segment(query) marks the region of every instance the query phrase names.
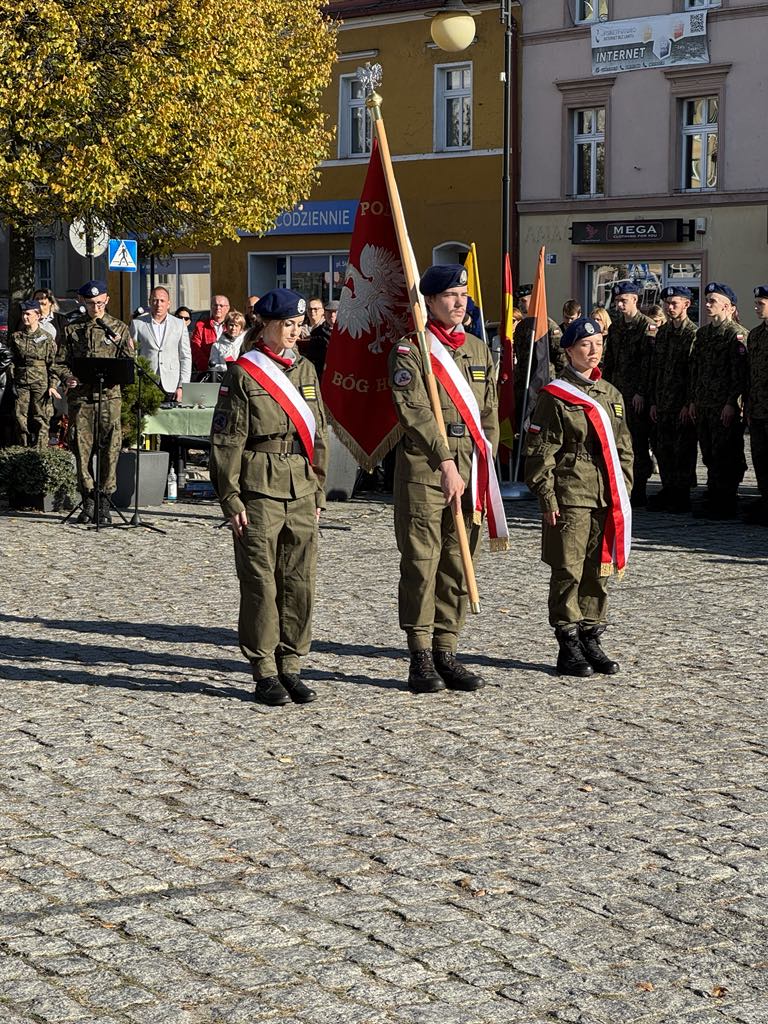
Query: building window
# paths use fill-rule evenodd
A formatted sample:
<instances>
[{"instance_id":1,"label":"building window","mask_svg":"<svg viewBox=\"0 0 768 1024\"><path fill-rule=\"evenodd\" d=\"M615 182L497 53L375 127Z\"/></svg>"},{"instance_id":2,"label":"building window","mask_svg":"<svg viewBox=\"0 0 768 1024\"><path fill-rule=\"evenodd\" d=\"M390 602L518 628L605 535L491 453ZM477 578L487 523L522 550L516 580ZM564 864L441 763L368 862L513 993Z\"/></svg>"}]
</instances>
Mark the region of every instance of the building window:
<instances>
[{"instance_id":1,"label":"building window","mask_svg":"<svg viewBox=\"0 0 768 1024\"><path fill-rule=\"evenodd\" d=\"M717 8L721 6L721 0L684 0L684 10L695 10L713 8Z\"/></svg>"},{"instance_id":2,"label":"building window","mask_svg":"<svg viewBox=\"0 0 768 1024\"><path fill-rule=\"evenodd\" d=\"M35 241L35 271L34 276L36 289L54 289L54 239L49 237L37 237Z\"/></svg>"},{"instance_id":3,"label":"building window","mask_svg":"<svg viewBox=\"0 0 768 1024\"><path fill-rule=\"evenodd\" d=\"M435 94L435 151L465 150L472 147L472 63L463 64L440 65L436 67Z\"/></svg>"},{"instance_id":4,"label":"building window","mask_svg":"<svg viewBox=\"0 0 768 1024\"><path fill-rule=\"evenodd\" d=\"M575 9L574 16L574 21L578 24L594 23L595 22L608 20L608 0L574 0Z\"/></svg>"},{"instance_id":5,"label":"building window","mask_svg":"<svg viewBox=\"0 0 768 1024\"><path fill-rule=\"evenodd\" d=\"M634 261L594 264L586 264L586 303L589 310L597 306L611 307L613 302L612 288L618 283L629 281L640 287L639 306L644 313L653 305L659 304L662 289L671 284L685 285L692 293L693 297L688 316L694 323L699 323L701 278L702 268L700 260L647 260L641 255Z\"/></svg>"},{"instance_id":6,"label":"building window","mask_svg":"<svg viewBox=\"0 0 768 1024\"><path fill-rule=\"evenodd\" d=\"M250 252L248 258L249 294L262 294L276 287L290 288L299 292L306 298L319 297L325 302L339 299L344 284L348 253L330 253L326 251L288 254L265 254Z\"/></svg>"},{"instance_id":7,"label":"building window","mask_svg":"<svg viewBox=\"0 0 768 1024\"><path fill-rule=\"evenodd\" d=\"M592 108L573 110L573 194L577 196L602 196L605 191L605 108L601 106Z\"/></svg>"},{"instance_id":8,"label":"building window","mask_svg":"<svg viewBox=\"0 0 768 1024\"><path fill-rule=\"evenodd\" d=\"M162 286L169 291L172 310L183 304L196 313L207 313L210 309L211 286L210 259L209 255L180 255L164 259L156 258L153 266L149 259L140 260L139 273L139 304L146 307L152 286L152 271L154 268L154 286ZM234 298L230 296L233 306L236 306Z\"/></svg>"},{"instance_id":9,"label":"building window","mask_svg":"<svg viewBox=\"0 0 768 1024\"><path fill-rule=\"evenodd\" d=\"M719 101L717 96L710 96L682 100L682 176L681 187L685 190L711 190L717 188L718 124L718 115Z\"/></svg>"},{"instance_id":10,"label":"building window","mask_svg":"<svg viewBox=\"0 0 768 1024\"><path fill-rule=\"evenodd\" d=\"M354 74L340 77L339 155L340 159L364 156L370 153L372 142L372 131L371 118L365 104L366 97L364 87Z\"/></svg>"}]
</instances>

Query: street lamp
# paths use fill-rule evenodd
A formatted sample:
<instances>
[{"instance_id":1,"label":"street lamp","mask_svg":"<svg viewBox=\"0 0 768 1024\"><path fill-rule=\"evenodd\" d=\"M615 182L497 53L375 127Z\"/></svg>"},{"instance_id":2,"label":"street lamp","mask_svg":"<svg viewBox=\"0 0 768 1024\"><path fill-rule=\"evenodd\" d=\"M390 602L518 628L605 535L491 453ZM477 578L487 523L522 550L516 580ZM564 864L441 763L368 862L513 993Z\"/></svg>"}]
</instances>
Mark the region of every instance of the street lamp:
<instances>
[{"instance_id":1,"label":"street lamp","mask_svg":"<svg viewBox=\"0 0 768 1024\"><path fill-rule=\"evenodd\" d=\"M475 34L475 26L474 17L461 0L446 0L442 9L432 17L430 28L432 38L437 47L448 52L458 52L467 48L473 41Z\"/></svg>"},{"instance_id":2,"label":"street lamp","mask_svg":"<svg viewBox=\"0 0 768 1024\"><path fill-rule=\"evenodd\" d=\"M500 0L500 19L505 31L504 70L500 76L503 86L503 98L504 106L503 119L501 261L501 291L503 307L505 255L510 252L510 241L511 205L510 201L511 183L510 163L512 124L512 90L515 84L513 62L515 24L512 9L517 0ZM430 28L432 39L439 48L448 52L457 52L468 47L475 38L474 16L461 0L445 0L443 7L432 16Z\"/></svg>"}]
</instances>

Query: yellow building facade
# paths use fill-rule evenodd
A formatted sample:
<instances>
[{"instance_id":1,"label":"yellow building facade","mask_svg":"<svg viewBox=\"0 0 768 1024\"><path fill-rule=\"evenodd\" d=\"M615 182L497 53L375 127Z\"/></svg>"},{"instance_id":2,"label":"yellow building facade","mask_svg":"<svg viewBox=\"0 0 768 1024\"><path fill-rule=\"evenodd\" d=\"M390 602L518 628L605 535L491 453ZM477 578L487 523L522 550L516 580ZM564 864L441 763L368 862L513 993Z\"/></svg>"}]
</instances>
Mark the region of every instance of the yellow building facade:
<instances>
[{"instance_id":1,"label":"yellow building facade","mask_svg":"<svg viewBox=\"0 0 768 1024\"><path fill-rule=\"evenodd\" d=\"M460 261L472 241L476 243L483 283L485 316L498 320L500 305L503 99L504 33L497 3L467 3L475 16L476 38L465 51L450 54L437 49L430 36L430 16L441 4L341 0L328 5L329 15L339 20L338 57L324 103L329 125L336 127L335 138L314 190L293 210L280 215L275 231L263 237L248 235L207 250L180 251L167 261L155 260L154 281L170 289L173 305L185 304L197 312L207 309L210 293L226 293L234 307L242 309L247 297L281 285L327 300L339 298L356 210L369 160L370 121L354 72L368 62L382 67L383 115L409 232L420 270L432 263ZM152 270L146 262L132 280L131 305L145 304Z\"/></svg>"}]
</instances>

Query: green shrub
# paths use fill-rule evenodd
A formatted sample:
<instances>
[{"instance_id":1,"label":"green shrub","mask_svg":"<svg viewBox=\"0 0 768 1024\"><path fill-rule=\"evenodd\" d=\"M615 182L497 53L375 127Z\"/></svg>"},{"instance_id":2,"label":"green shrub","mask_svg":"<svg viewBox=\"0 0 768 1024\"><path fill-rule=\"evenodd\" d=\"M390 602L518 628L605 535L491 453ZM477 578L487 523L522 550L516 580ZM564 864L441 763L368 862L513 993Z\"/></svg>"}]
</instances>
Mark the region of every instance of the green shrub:
<instances>
[{"instance_id":1,"label":"green shrub","mask_svg":"<svg viewBox=\"0 0 768 1024\"><path fill-rule=\"evenodd\" d=\"M69 452L58 448L41 449L21 447L0 448L0 490L12 498L16 495L52 495L55 507L62 507L73 499L77 491L74 456Z\"/></svg>"}]
</instances>

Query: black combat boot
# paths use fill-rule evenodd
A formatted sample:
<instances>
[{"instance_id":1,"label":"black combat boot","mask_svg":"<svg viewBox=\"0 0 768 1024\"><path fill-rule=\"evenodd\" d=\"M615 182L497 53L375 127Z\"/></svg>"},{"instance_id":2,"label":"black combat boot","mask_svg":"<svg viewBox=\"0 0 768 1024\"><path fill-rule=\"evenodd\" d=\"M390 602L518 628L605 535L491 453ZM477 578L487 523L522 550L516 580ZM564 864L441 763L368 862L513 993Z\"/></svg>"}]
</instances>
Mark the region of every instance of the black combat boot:
<instances>
[{"instance_id":1,"label":"black combat boot","mask_svg":"<svg viewBox=\"0 0 768 1024\"><path fill-rule=\"evenodd\" d=\"M112 523L112 519L109 496L102 492L99 496L99 523L107 524L108 525Z\"/></svg>"},{"instance_id":2,"label":"black combat boot","mask_svg":"<svg viewBox=\"0 0 768 1024\"><path fill-rule=\"evenodd\" d=\"M612 675L619 671L619 664L608 657L602 648L599 637L605 632L605 625L587 626L582 624L579 628L580 643L587 660L594 670L600 673Z\"/></svg>"},{"instance_id":3,"label":"black combat boot","mask_svg":"<svg viewBox=\"0 0 768 1024\"><path fill-rule=\"evenodd\" d=\"M432 693L444 690L447 685L436 671L431 650L420 650L411 652L410 666L408 680L408 688L415 693Z\"/></svg>"},{"instance_id":4,"label":"black combat boot","mask_svg":"<svg viewBox=\"0 0 768 1024\"><path fill-rule=\"evenodd\" d=\"M689 489L684 487L678 487L673 490L667 507L667 511L673 514L684 514L691 511L691 502Z\"/></svg>"},{"instance_id":5,"label":"black combat boot","mask_svg":"<svg viewBox=\"0 0 768 1024\"><path fill-rule=\"evenodd\" d=\"M314 701L317 697L316 692L302 681L298 673L279 672L279 679L285 689L294 703L303 704Z\"/></svg>"},{"instance_id":6,"label":"black combat boot","mask_svg":"<svg viewBox=\"0 0 768 1024\"><path fill-rule=\"evenodd\" d=\"M449 689L470 692L480 689L485 685L485 680L479 675L469 670L458 661L452 652L443 650L434 650L433 655L435 669Z\"/></svg>"},{"instance_id":7,"label":"black combat boot","mask_svg":"<svg viewBox=\"0 0 768 1024\"><path fill-rule=\"evenodd\" d=\"M273 676L255 680L254 700L259 703L271 706L282 706L291 702L291 697L277 676Z\"/></svg>"},{"instance_id":8,"label":"black combat boot","mask_svg":"<svg viewBox=\"0 0 768 1024\"><path fill-rule=\"evenodd\" d=\"M650 511L669 511L672 498L671 488L663 488L655 494L648 496L647 501L647 506Z\"/></svg>"},{"instance_id":9,"label":"black combat boot","mask_svg":"<svg viewBox=\"0 0 768 1024\"><path fill-rule=\"evenodd\" d=\"M560 648L556 667L559 674L580 677L587 677L593 675L593 669L586 658L580 642L578 624L559 626L555 628L555 635Z\"/></svg>"},{"instance_id":10,"label":"black combat boot","mask_svg":"<svg viewBox=\"0 0 768 1024\"><path fill-rule=\"evenodd\" d=\"M82 508L77 520L77 522L82 524L95 522L95 503L93 494L84 494L82 500Z\"/></svg>"},{"instance_id":11,"label":"black combat boot","mask_svg":"<svg viewBox=\"0 0 768 1024\"><path fill-rule=\"evenodd\" d=\"M635 483L632 489L630 497L630 501L632 508L643 508L647 506L646 485L644 481Z\"/></svg>"}]
</instances>

